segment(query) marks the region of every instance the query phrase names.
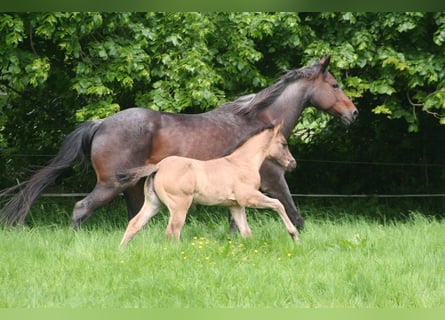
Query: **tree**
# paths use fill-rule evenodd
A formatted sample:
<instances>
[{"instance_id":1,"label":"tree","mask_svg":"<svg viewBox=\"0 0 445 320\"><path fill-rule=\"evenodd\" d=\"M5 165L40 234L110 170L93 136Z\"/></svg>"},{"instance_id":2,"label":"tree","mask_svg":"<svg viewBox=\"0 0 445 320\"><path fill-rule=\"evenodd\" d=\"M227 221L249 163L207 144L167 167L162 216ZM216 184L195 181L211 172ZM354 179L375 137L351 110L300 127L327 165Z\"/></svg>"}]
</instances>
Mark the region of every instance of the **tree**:
<instances>
[{"instance_id":1,"label":"tree","mask_svg":"<svg viewBox=\"0 0 445 320\"><path fill-rule=\"evenodd\" d=\"M2 183L9 186L17 175L21 179L29 174L19 168L49 160L45 155L54 154L65 134L71 131L75 125L86 120L105 117L125 108L136 106L171 112L204 112L240 95L258 91L273 82L282 71L308 64L325 54L332 54L331 71L341 81L345 91L361 110L370 109L370 116L404 120L408 132L418 132L424 115L445 124L445 58L443 54L445 38L445 13L352 13L346 12L298 13L90 13L55 12L51 13L0 13L0 142L3 176ZM331 125L329 116L309 108L302 116L291 142L295 144L310 142L314 136ZM21 159L16 154L43 155L42 159Z\"/></svg>"},{"instance_id":2,"label":"tree","mask_svg":"<svg viewBox=\"0 0 445 320\"><path fill-rule=\"evenodd\" d=\"M344 84L347 88L349 94L357 99L365 97L367 103L372 102L373 113L386 115L392 119L402 118L409 124L408 131L418 131L417 113L425 112L437 118L441 124L445 124L445 92L444 86L445 72L444 67L445 13L430 13L414 12L412 13L321 13L316 19L309 17L314 23L314 29L324 29L322 39L314 41L305 51L308 56L325 51L342 52L334 57L334 61L339 69L347 70L347 76Z\"/></svg>"}]
</instances>

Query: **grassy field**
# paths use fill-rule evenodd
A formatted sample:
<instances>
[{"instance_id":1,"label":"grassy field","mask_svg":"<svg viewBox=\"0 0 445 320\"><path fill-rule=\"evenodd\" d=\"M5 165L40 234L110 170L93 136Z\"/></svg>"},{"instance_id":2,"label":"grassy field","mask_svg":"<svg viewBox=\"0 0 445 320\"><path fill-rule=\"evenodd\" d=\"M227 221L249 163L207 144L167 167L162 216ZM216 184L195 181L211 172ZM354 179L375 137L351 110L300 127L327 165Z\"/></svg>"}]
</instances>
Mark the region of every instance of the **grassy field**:
<instances>
[{"instance_id":1,"label":"grassy field","mask_svg":"<svg viewBox=\"0 0 445 320\"><path fill-rule=\"evenodd\" d=\"M126 226L122 205L113 204L92 218L80 231L73 232L68 226L71 207L54 203L47 199L34 209L30 222L34 226L21 229L0 229L0 308L47 307L233 307L241 308L266 307L445 307L445 225L442 219L429 217L416 211L403 211L404 218L386 220L377 207L376 219L367 214L357 217L352 211L364 210L362 205L351 206L350 212L321 205L300 208L306 213L306 230L301 236L301 246L294 245L280 220L271 213L260 211L249 211L248 217L254 238L246 240L229 233L225 213L214 208L199 208L190 214L183 231L181 243L165 239L166 213L157 217L123 250L117 248Z\"/></svg>"}]
</instances>

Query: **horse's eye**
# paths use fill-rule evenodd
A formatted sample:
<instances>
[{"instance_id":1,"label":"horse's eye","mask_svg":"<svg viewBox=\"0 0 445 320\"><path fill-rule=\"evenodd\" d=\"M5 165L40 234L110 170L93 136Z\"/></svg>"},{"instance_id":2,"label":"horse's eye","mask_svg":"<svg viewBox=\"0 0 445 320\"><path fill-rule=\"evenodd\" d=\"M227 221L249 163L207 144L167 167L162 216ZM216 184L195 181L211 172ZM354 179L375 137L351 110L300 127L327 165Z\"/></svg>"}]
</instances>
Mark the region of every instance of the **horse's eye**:
<instances>
[{"instance_id":1,"label":"horse's eye","mask_svg":"<svg viewBox=\"0 0 445 320\"><path fill-rule=\"evenodd\" d=\"M333 85L332 83L332 87L335 89L338 89L339 88L339 84L338 83L334 83Z\"/></svg>"}]
</instances>

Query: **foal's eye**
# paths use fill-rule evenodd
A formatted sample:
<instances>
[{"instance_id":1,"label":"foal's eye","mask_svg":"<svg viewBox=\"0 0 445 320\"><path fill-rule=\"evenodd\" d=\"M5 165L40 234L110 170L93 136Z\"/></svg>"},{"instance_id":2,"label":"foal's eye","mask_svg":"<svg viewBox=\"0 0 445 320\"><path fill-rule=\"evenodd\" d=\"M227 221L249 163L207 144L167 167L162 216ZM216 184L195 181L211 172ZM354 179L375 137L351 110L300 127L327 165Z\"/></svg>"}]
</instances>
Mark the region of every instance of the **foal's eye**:
<instances>
[{"instance_id":1,"label":"foal's eye","mask_svg":"<svg viewBox=\"0 0 445 320\"><path fill-rule=\"evenodd\" d=\"M338 83L334 83L333 85L332 83L332 87L335 89L338 89L339 88L339 84Z\"/></svg>"}]
</instances>

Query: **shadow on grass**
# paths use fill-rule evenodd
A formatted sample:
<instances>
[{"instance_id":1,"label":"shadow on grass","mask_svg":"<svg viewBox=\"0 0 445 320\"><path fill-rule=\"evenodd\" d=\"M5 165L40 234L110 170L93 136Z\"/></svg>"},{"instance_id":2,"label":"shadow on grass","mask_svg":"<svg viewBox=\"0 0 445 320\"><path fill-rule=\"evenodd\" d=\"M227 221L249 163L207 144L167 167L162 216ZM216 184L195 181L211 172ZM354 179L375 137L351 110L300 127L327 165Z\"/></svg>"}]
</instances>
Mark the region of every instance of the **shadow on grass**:
<instances>
[{"instance_id":1,"label":"shadow on grass","mask_svg":"<svg viewBox=\"0 0 445 320\"><path fill-rule=\"evenodd\" d=\"M439 198L392 199L380 198L350 199L336 198L297 198L297 204L302 215L305 219L318 220L325 220L334 222L348 221L361 219L382 224L410 221L413 216L421 215L427 218L442 220L445 216L445 198ZM70 225L72 210L78 198L40 198L32 208L26 220L26 225L31 227L35 225L50 225L66 227ZM87 229L92 228L125 230L128 222L127 210L123 198L118 197L106 206L96 211L81 227ZM187 217L187 221L206 222L210 228L221 228L221 226L228 228L228 222L229 214L227 208L219 207L193 206ZM247 209L247 214L250 221L260 220L265 218L280 219L275 212L268 210ZM159 214L152 218L153 223L168 223L168 212L164 207Z\"/></svg>"}]
</instances>

